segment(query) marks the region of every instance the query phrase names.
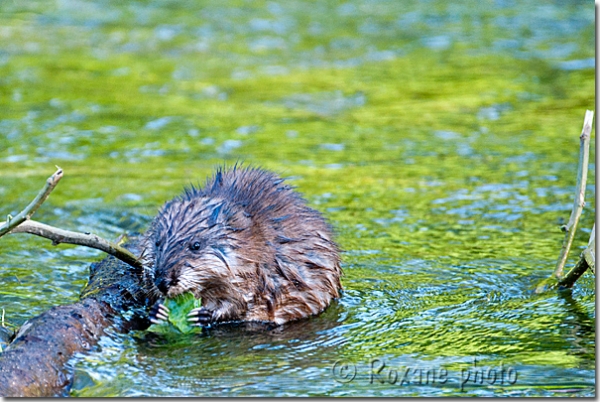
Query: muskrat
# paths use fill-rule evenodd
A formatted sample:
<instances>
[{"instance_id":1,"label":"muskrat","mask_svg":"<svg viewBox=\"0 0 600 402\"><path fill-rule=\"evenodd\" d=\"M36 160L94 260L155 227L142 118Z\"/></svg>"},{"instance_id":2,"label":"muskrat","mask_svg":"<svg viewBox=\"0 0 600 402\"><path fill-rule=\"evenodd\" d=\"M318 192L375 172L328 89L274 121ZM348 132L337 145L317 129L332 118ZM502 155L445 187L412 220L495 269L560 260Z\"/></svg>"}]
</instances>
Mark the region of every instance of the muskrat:
<instances>
[{"instance_id":1,"label":"muskrat","mask_svg":"<svg viewBox=\"0 0 600 402\"><path fill-rule=\"evenodd\" d=\"M320 313L341 293L340 251L333 239L332 229L321 214L307 205L305 200L279 177L272 173L258 168L236 166L229 169L219 168L203 188L190 186L179 196L165 203L151 225L143 240L146 281L159 298L176 296L189 291L202 300L202 308L190 312L190 321L203 326L228 321L267 322L281 324ZM169 311L159 301L152 310L150 317L153 322L166 319Z\"/></svg>"}]
</instances>

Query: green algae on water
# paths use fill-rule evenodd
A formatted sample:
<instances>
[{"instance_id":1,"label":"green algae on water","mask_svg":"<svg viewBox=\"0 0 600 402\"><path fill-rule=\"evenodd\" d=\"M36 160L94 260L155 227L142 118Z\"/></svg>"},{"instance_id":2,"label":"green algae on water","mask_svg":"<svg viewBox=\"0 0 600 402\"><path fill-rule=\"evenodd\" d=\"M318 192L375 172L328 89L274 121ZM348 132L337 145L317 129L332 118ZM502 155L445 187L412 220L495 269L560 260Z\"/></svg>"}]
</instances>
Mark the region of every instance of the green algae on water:
<instances>
[{"instance_id":1,"label":"green algae on water","mask_svg":"<svg viewBox=\"0 0 600 402\"><path fill-rule=\"evenodd\" d=\"M172 298L166 298L164 304L169 310L169 314L168 321L162 324L152 324L148 329L148 331L164 334L173 332L174 330L185 334L201 330L201 328L190 325L187 319L188 313L193 309L201 307L201 300L195 298L192 292L188 292Z\"/></svg>"}]
</instances>

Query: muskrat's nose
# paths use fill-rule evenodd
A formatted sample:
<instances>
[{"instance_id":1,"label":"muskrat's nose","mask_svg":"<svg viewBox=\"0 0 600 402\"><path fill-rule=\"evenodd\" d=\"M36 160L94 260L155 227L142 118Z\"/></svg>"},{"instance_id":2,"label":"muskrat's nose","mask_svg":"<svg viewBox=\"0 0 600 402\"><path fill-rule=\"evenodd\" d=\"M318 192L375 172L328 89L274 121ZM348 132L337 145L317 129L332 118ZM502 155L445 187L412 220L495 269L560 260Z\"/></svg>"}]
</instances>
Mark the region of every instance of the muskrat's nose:
<instances>
[{"instance_id":1,"label":"muskrat's nose","mask_svg":"<svg viewBox=\"0 0 600 402\"><path fill-rule=\"evenodd\" d=\"M160 291L164 294L166 295L170 286L171 286L171 280L165 277L161 277L163 278L158 278L155 282L155 284Z\"/></svg>"}]
</instances>

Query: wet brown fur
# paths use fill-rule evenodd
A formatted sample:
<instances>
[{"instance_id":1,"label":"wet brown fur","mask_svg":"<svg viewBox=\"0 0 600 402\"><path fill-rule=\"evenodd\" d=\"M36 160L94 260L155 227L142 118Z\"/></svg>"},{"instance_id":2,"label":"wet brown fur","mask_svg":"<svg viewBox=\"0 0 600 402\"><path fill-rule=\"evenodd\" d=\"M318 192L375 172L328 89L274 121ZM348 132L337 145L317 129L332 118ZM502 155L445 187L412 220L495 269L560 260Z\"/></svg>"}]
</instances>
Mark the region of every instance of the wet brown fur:
<instances>
[{"instance_id":1,"label":"wet brown fur","mask_svg":"<svg viewBox=\"0 0 600 402\"><path fill-rule=\"evenodd\" d=\"M332 238L332 231L320 213L308 207L303 199L278 177L272 173L257 168L241 168L237 166L227 170L219 169L203 188L189 188L180 196L166 203L162 208L145 237L146 272L150 286L161 289L164 296L172 297L191 290L197 298L202 298L202 305L211 312L213 321L267 321L279 324L320 313L339 295L341 274L339 250Z\"/></svg>"}]
</instances>

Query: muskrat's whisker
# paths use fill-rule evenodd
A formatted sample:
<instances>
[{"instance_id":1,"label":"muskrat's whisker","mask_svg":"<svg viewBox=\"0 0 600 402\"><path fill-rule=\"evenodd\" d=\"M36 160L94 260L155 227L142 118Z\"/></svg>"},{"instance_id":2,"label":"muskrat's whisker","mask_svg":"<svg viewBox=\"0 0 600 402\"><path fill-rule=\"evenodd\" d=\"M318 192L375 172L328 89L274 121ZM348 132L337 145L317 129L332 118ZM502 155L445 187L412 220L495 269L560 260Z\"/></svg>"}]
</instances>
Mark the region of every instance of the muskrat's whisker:
<instances>
[{"instance_id":1,"label":"muskrat's whisker","mask_svg":"<svg viewBox=\"0 0 600 402\"><path fill-rule=\"evenodd\" d=\"M246 257L240 256L241 257L237 257L244 261L252 263L259 263L259 261Z\"/></svg>"}]
</instances>

